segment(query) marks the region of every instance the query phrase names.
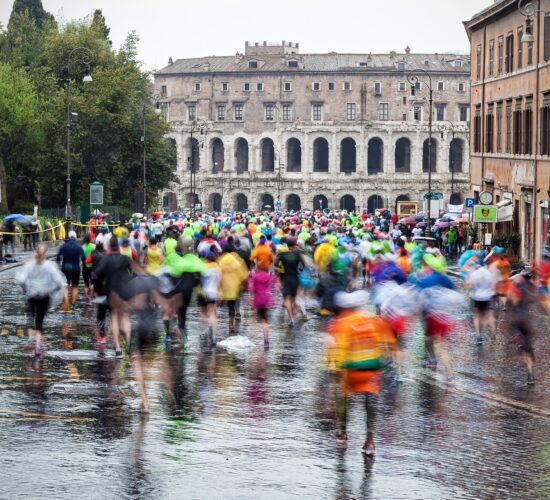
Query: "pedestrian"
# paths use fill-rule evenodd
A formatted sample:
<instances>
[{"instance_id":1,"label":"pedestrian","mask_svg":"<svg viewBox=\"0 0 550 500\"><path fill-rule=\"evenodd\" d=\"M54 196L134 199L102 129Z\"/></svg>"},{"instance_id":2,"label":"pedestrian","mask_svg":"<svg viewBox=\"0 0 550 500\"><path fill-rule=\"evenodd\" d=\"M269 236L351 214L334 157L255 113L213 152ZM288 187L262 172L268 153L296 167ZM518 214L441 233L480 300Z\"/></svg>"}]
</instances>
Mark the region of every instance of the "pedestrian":
<instances>
[{"instance_id":1,"label":"pedestrian","mask_svg":"<svg viewBox=\"0 0 550 500\"><path fill-rule=\"evenodd\" d=\"M83 239L83 243L82 248L84 252L85 263L82 269L82 274L85 287L85 295L88 300L91 300L93 297L93 292L92 288L91 275L92 264L90 261L88 264L88 258L95 249L95 244L91 242L91 237L90 233L86 233Z\"/></svg>"},{"instance_id":2,"label":"pedestrian","mask_svg":"<svg viewBox=\"0 0 550 500\"><path fill-rule=\"evenodd\" d=\"M217 261L219 256L216 245L212 244L209 251L204 251L205 266L201 274L201 290L200 297L207 323L207 335L212 345L216 345L217 333L217 304L220 294L220 285L222 277L222 272L220 266Z\"/></svg>"},{"instance_id":3,"label":"pedestrian","mask_svg":"<svg viewBox=\"0 0 550 500\"><path fill-rule=\"evenodd\" d=\"M466 284L468 288L471 288L471 293L476 339L476 344L481 344L484 340L480 330L485 326L493 336L496 328L493 312L491 306L496 293L496 287L500 277L500 273L488 267L481 257L478 261L478 267L471 272L467 279Z\"/></svg>"},{"instance_id":4,"label":"pedestrian","mask_svg":"<svg viewBox=\"0 0 550 500\"><path fill-rule=\"evenodd\" d=\"M97 270L102 260L106 255L102 241L97 241L97 237L96 239L95 248L89 255L85 263L89 266L90 272L91 286L92 294L95 298L96 304L96 327L97 325L96 341L100 344L104 344L107 342L106 333L106 321L108 309L107 296L106 298L104 287L103 280L98 277Z\"/></svg>"},{"instance_id":5,"label":"pedestrian","mask_svg":"<svg viewBox=\"0 0 550 500\"><path fill-rule=\"evenodd\" d=\"M255 312L263 334L264 347L269 348L269 310L273 308L275 304L274 297L274 291L276 283L276 276L269 270L258 268L252 272L249 278L249 289L253 297L252 306Z\"/></svg>"},{"instance_id":6,"label":"pedestrian","mask_svg":"<svg viewBox=\"0 0 550 500\"><path fill-rule=\"evenodd\" d=\"M46 255L47 247L42 244L37 246L34 257L19 270L16 275L16 279L22 286L24 290L29 310L33 319L32 327L28 327L29 342L28 346L32 348L32 342L34 342L34 352L37 357L41 356L43 351L43 323L48 309L55 297L67 287L66 279L53 262L46 260Z\"/></svg>"},{"instance_id":7,"label":"pedestrian","mask_svg":"<svg viewBox=\"0 0 550 500\"><path fill-rule=\"evenodd\" d=\"M241 294L248 275L248 271L245 263L236 251L235 247L226 245L221 256L218 261L222 274L221 282L220 286L221 290L221 300L225 301L227 305L229 314L229 333L235 333L236 329L236 324L237 302Z\"/></svg>"},{"instance_id":8,"label":"pedestrian","mask_svg":"<svg viewBox=\"0 0 550 500\"><path fill-rule=\"evenodd\" d=\"M68 235L68 239L59 249L56 259L57 263L61 265L61 270L66 278L68 286L65 290L65 298L63 308L69 310L69 286L71 289L71 303L73 308L78 298L78 287L80 279L81 269L81 265L85 267L85 255L83 250L76 240L77 235L75 231L71 230Z\"/></svg>"},{"instance_id":9,"label":"pedestrian","mask_svg":"<svg viewBox=\"0 0 550 500\"><path fill-rule=\"evenodd\" d=\"M146 268L146 272L150 275L155 275L159 273L161 269L164 258L162 251L158 244L157 238L153 236L149 239L149 243L148 247L144 250L144 261Z\"/></svg>"}]
</instances>

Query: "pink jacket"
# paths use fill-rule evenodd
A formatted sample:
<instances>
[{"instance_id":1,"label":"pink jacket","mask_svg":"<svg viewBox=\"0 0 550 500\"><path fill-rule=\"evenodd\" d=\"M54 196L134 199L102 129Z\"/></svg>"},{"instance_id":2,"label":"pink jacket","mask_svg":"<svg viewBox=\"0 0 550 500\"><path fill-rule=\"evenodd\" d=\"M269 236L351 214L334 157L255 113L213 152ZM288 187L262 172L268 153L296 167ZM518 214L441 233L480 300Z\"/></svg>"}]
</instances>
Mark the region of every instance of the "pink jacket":
<instances>
[{"instance_id":1,"label":"pink jacket","mask_svg":"<svg viewBox=\"0 0 550 500\"><path fill-rule=\"evenodd\" d=\"M252 305L254 309L267 308L273 307L275 305L274 294L275 285L278 279L272 273L260 270L255 270L249 277L249 288L253 296L253 303Z\"/></svg>"}]
</instances>

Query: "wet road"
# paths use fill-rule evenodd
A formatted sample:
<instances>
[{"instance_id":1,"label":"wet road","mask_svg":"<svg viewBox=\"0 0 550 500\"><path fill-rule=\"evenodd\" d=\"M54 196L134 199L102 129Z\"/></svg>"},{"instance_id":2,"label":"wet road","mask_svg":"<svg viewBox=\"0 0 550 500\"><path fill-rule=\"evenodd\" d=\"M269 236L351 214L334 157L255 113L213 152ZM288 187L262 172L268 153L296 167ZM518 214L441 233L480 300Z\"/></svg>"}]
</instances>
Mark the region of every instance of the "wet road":
<instances>
[{"instance_id":1,"label":"wet road","mask_svg":"<svg viewBox=\"0 0 550 500\"><path fill-rule=\"evenodd\" d=\"M365 462L359 452L364 438L364 414L360 398L351 405L348 449L337 448L333 438L332 404L323 371L324 344L321 322L316 318L288 332L280 306L272 312L272 347L264 353L261 334L253 321L249 307L244 306L240 333L252 340L253 348L236 351L201 346L201 326L195 306L191 310L190 349L185 355L158 342L147 352L147 383L152 413L147 417L140 416L138 392L129 358L115 363L109 345L104 359L99 359L92 338L94 312L81 301L72 317L53 312L46 319L46 356L38 363L24 351L25 313L22 296L13 285L13 271L1 272L2 298L0 305L0 430L2 483L0 497L85 498L342 498L488 498L550 498L550 382L548 373L550 326L542 319L535 345L538 358L537 385L527 389L525 371L509 338L504 314L499 319L499 333L481 348L469 341L470 316L459 312L462 328L450 341L457 378L451 387L438 375L423 368L423 343L418 324L407 342L406 381L399 388L387 383L379 402L376 460ZM221 309L220 339L227 335L227 313Z\"/></svg>"}]
</instances>

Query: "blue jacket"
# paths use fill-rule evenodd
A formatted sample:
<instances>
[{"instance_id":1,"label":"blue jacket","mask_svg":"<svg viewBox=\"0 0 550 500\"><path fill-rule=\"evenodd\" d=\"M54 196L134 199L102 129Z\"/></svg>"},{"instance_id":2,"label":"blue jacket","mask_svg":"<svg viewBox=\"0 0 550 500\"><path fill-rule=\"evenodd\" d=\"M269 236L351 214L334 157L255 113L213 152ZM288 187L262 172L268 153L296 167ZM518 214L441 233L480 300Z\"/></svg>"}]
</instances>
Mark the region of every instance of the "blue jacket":
<instances>
[{"instance_id":1,"label":"blue jacket","mask_svg":"<svg viewBox=\"0 0 550 500\"><path fill-rule=\"evenodd\" d=\"M80 271L80 262L84 268L85 264L85 255L81 246L74 239L70 239L60 247L56 259L57 263L62 263L61 268L63 272L71 272Z\"/></svg>"}]
</instances>

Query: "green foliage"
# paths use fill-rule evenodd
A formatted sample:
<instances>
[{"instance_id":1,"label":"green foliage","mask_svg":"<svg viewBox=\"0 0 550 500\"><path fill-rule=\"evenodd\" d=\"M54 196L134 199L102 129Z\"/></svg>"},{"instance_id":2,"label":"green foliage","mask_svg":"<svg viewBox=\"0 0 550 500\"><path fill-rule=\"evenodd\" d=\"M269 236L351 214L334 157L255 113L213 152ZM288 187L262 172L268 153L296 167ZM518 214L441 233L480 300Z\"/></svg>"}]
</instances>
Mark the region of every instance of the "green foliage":
<instances>
[{"instance_id":1,"label":"green foliage","mask_svg":"<svg viewBox=\"0 0 550 500\"><path fill-rule=\"evenodd\" d=\"M506 248L507 253L511 255L519 255L519 253L521 242L521 237L520 233L516 232L509 233L499 234L493 237L493 244L501 247Z\"/></svg>"},{"instance_id":2,"label":"green foliage","mask_svg":"<svg viewBox=\"0 0 550 500\"><path fill-rule=\"evenodd\" d=\"M143 72L137 59L138 36L132 31L119 51L114 51L108 38L110 31L101 10L96 10L88 20L70 22L60 30L52 17L40 10L40 1L17 1L7 31L0 33L0 59L0 126L0 177L3 158L9 179L18 168L25 175L38 182L43 206L63 206L65 202L67 123L67 101L70 93L70 110L78 113L79 121L71 127L71 172L73 207L88 199L90 182L98 180L104 184L105 202L132 206L134 193L142 190L143 122L145 116L149 199L174 180L176 157L172 147L163 137L170 130L163 117L154 113L149 75ZM87 65L84 59L88 53L83 47L93 54L89 67L94 82L84 83L83 78Z\"/></svg>"}]
</instances>

